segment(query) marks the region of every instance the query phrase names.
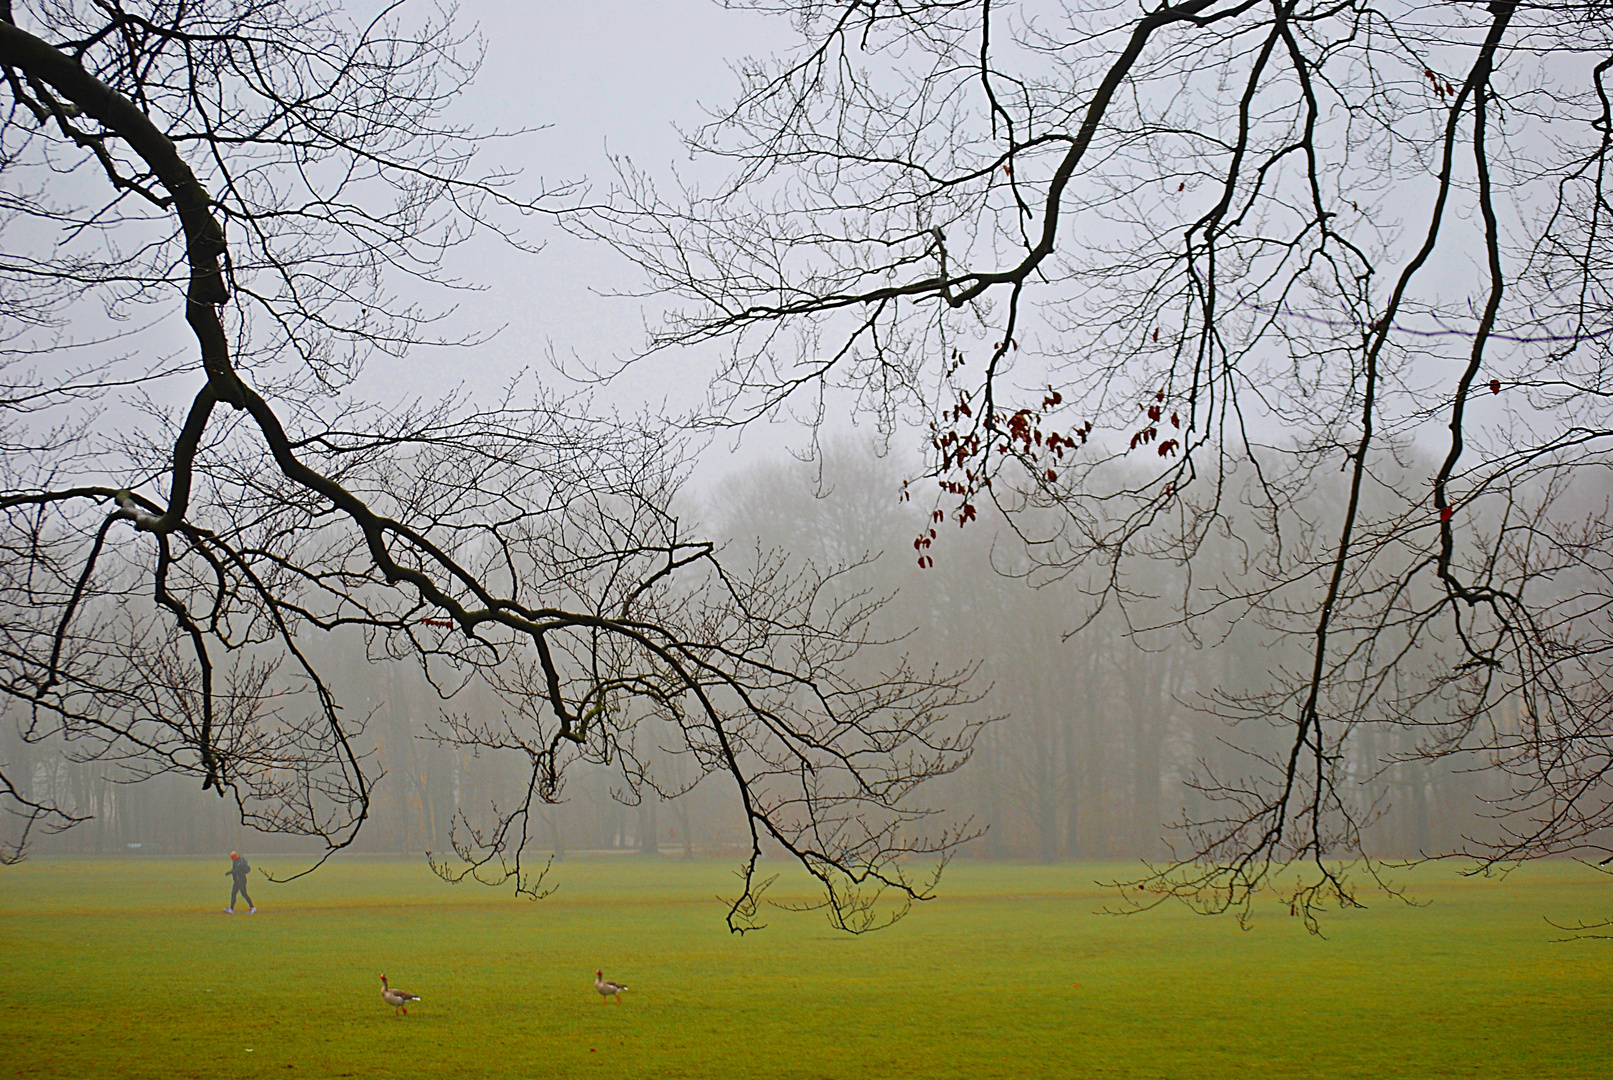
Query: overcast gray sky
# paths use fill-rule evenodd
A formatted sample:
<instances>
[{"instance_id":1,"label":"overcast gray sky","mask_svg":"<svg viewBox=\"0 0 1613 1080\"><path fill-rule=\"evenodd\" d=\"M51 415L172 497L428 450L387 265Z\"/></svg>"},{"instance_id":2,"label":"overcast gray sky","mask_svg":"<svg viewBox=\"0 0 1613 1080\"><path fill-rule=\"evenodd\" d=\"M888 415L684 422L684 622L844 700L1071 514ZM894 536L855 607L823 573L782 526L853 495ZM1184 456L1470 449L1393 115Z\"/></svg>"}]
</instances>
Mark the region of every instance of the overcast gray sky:
<instances>
[{"instance_id":1,"label":"overcast gray sky","mask_svg":"<svg viewBox=\"0 0 1613 1080\"><path fill-rule=\"evenodd\" d=\"M738 84L731 68L745 57L784 52L797 40L787 20L723 8L711 0L683 0L669 5L638 0L558 0L540 5L499 0L464 0L455 23L463 34L478 30L486 45L485 65L457 114L479 131L545 128L491 148L488 160L521 169L527 194L568 182L586 183L601 196L613 178L609 154L629 156L664 188L671 186L673 169L698 180L711 175L712 164L691 162L676 129L699 125L709 108L730 104ZM546 220L533 219L523 235L548 246L531 256L490 241L476 242L455 253L454 269L483 291L461 295L447 333L483 333L502 327L492 342L473 349L418 349L402 362L375 357L359 391L371 400L438 394L461 385L485 401L522 368L531 368L552 385L563 381L550 365L549 352L606 367L644 344L644 321L657 318L657 302L601 295L640 286L634 269L606 248L569 237ZM646 406L682 413L701 400L712 365L700 352L655 358L596 395L596 403L630 410ZM800 449L808 440L803 429L747 435L751 448L719 441L707 452L702 483L753 459L753 447ZM1442 248L1426 275L1437 280L1449 273L1458 295L1472 286L1471 252Z\"/></svg>"},{"instance_id":2,"label":"overcast gray sky","mask_svg":"<svg viewBox=\"0 0 1613 1080\"><path fill-rule=\"evenodd\" d=\"M521 168L529 191L570 181L588 181L599 192L610 185L609 154L625 154L661 177L691 168L674 125L697 125L706 107L728 102L738 84L728 65L745 55L771 52L788 41L788 24L698 0L662 5L638 0L561 0L543 5L471 0L462 6L458 24L466 30L477 24L487 46L486 63L459 114L483 132L547 125L546 129L500 145L489 158ZM494 391L515 372L530 366L555 382L545 351L597 362L631 353L643 344L644 318L655 316L654 302L600 295L638 285L632 268L605 248L572 239L542 220L532 220L525 237L548 244L538 255L527 255L488 241L468 246L455 258L456 271L485 290L461 297L453 325L463 331L504 327L490 344L471 350L421 349L402 363L377 358L364 380L367 392L385 397L387 390L429 393L460 383L480 396ZM649 363L601 397L628 408L665 399L674 407L693 404L705 388L704 369L694 356Z\"/></svg>"}]
</instances>

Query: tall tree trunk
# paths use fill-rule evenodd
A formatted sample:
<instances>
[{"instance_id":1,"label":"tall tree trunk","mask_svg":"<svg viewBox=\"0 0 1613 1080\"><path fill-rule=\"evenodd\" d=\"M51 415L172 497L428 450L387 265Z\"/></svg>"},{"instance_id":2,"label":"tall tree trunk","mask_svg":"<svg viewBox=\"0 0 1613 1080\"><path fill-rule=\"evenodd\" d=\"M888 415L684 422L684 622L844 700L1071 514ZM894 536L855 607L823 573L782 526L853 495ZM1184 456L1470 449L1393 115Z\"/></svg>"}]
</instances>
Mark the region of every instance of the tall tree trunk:
<instances>
[{"instance_id":1,"label":"tall tree trunk","mask_svg":"<svg viewBox=\"0 0 1613 1080\"><path fill-rule=\"evenodd\" d=\"M542 811L542 815L548 827L554 857L556 861L565 861L565 848L560 829L558 807L554 806L549 806Z\"/></svg>"},{"instance_id":2,"label":"tall tree trunk","mask_svg":"<svg viewBox=\"0 0 1613 1080\"><path fill-rule=\"evenodd\" d=\"M657 801L652 791L645 791L641 799L637 814L638 848L641 854L659 854Z\"/></svg>"},{"instance_id":3,"label":"tall tree trunk","mask_svg":"<svg viewBox=\"0 0 1613 1080\"><path fill-rule=\"evenodd\" d=\"M1079 781L1078 730L1074 712L1066 712L1062 725L1065 826L1065 855L1070 858L1080 858L1084 854L1082 846L1080 804L1082 794Z\"/></svg>"}]
</instances>

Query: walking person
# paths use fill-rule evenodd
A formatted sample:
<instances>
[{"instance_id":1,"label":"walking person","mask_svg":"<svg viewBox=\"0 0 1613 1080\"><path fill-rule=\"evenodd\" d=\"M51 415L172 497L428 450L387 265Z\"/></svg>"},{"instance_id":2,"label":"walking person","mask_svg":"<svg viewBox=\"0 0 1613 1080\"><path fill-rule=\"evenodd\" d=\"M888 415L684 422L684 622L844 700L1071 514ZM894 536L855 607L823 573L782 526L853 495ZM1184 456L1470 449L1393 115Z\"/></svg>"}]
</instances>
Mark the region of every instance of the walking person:
<instances>
[{"instance_id":1,"label":"walking person","mask_svg":"<svg viewBox=\"0 0 1613 1080\"><path fill-rule=\"evenodd\" d=\"M245 899L249 906L249 914L255 914L256 908L246 888L246 884L251 868L247 860L234 851L230 853L232 865L225 873L233 877L230 905L225 909L226 913L233 914L237 895Z\"/></svg>"}]
</instances>

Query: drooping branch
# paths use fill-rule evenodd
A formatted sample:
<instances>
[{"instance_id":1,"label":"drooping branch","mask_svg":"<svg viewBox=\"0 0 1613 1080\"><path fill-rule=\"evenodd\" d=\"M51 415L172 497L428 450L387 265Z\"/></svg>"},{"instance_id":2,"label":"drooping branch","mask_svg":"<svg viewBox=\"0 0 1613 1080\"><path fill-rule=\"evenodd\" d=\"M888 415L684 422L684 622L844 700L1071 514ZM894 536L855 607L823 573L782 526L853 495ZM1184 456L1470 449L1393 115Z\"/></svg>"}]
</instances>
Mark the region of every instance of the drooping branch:
<instances>
[{"instance_id":1,"label":"drooping branch","mask_svg":"<svg viewBox=\"0 0 1613 1080\"><path fill-rule=\"evenodd\" d=\"M59 284L62 311L83 291L117 305L171 303L170 268L184 265L184 306L205 380L181 417L148 408L150 424L117 433L111 456L92 456L87 429L51 453L18 454L0 497L7 582L19 584L0 635L1 687L24 740L140 777L178 770L235 799L243 819L263 829L318 838L328 854L350 843L368 815L375 778L360 719L345 713L314 640L358 632L379 660L412 662L445 700L475 684L505 703L500 720L443 720L445 739L523 755L529 783L492 828L459 835L458 854L474 873L532 888L521 863L533 806L558 798L565 769L580 762L616 763L636 723L673 718L701 769L730 781L754 843L738 911L755 907L754 866L769 835L824 881L830 910L850 930L873 916L859 883L921 896L902 860L946 853L959 836L926 837L915 787L966 760L978 722L968 719L967 673L915 673L900 656L869 676L871 608L831 601L821 580L732 572L710 543L680 533L673 505L684 464L677 437L656 425L590 417L539 390L484 410L456 400L392 409L338 397L366 351L404 352L431 318L391 297L390 275L436 282L443 252L481 228L525 245L496 216L542 207L508 193L509 176L468 171L479 138L440 119L473 70L440 26L401 27L391 11L352 29L332 9L212 0L177 10L131 12L126 5L45 5L30 13L44 30L0 25L0 63L16 103L48 128L0 127L24 146L14 160L49 169L48 153L80 153L106 173L110 206L142 194L156 213L134 223L102 209L61 212L36 193L17 195L23 213L69 218L80 241L105 240L94 256L42 255L33 276ZM119 230L149 230L142 261L116 267ZM72 396L56 389L30 408L70 408ZM167 481L166 506L145 489Z\"/></svg>"},{"instance_id":2,"label":"drooping branch","mask_svg":"<svg viewBox=\"0 0 1613 1080\"><path fill-rule=\"evenodd\" d=\"M1172 627L1206 638L1253 634L1305 657L1271 671L1272 685L1204 690L1205 705L1242 729L1279 730L1238 744L1250 775L1205 771L1191 787L1203 807L1182 818L1180 858L1130 886L1129 898L1238 911L1280 878L1311 927L1319 904L1355 901L1340 860L1370 858L1364 834L1378 808L1359 791L1397 761L1373 760L1358 733L1388 727L1428 758L1461 758L1491 777L1494 833L1463 847L1484 861L1596 848L1607 819L1607 565L1595 545L1608 529L1601 495L1613 420L1607 409L1613 305L1606 292L1609 33L1601 6L1312 4L1278 1L1129 11L1077 4L1052 15L1031 4L798 5L800 50L749 70L736 104L690 136L690 151L733 172L713 193L660 194L653 178L623 163L613 204L576 227L612 245L685 306L651 333L648 353L721 343L709 405L690 422L740 427L838 391L891 432L912 424L935 487L932 521L969 526L993 502L1025 550L1031 583L1078 582L1091 602L1071 617L1073 641L1113 611L1140 637ZM1171 619L1137 617L1161 599L1145 582L1153 568L1180 585ZM933 524L913 541L921 570L946 556ZM1227 538L1244 550L1234 567L1206 553Z\"/></svg>"}]
</instances>

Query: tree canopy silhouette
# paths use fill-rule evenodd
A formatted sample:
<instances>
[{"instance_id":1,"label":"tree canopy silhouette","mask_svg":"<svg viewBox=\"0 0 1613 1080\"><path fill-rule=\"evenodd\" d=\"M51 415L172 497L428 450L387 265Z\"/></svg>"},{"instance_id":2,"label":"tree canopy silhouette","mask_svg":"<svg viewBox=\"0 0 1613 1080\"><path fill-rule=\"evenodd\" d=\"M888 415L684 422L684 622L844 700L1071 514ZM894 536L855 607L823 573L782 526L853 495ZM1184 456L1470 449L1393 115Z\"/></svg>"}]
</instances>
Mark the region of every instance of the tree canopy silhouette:
<instances>
[{"instance_id":1,"label":"tree canopy silhouette","mask_svg":"<svg viewBox=\"0 0 1613 1080\"><path fill-rule=\"evenodd\" d=\"M1601 2L1382 3L1285 0L1168 0L1155 4L759 0L742 5L793 19L798 50L743 66L739 97L688 137L695 156L729 168L721 185L672 187L623 160L613 197L579 228L613 244L684 305L652 333L651 350L705 346L721 357L702 424L734 428L789 411L819 422L829 401L920 434L929 457L914 496L934 500L934 521L968 525L985 499L1016 521L1039 580L1076 578L1092 602L1070 620L1077 631L1102 610L1154 610L1149 563L1175 563L1174 621L1212 635L1247 624L1304 644L1306 664L1212 696L1229 720L1279 729L1284 750L1249 750L1246 769L1196 778L1210 809L1183 820L1177 858L1132 884L1142 906L1177 897L1207 910L1246 910L1255 893L1278 882L1312 926L1319 904L1356 902L1339 860L1367 856L1346 750L1353 733L1387 723L1415 734L1419 756L1448 756L1494 775L1492 830L1462 847L1487 866L1554 852L1613 853L1613 674L1608 668L1613 570L1605 478L1613 432L1608 184L1613 23ZM1241 565L1197 566L1202 545L1217 534L1243 545ZM945 556L945 533L931 528L913 542L920 569Z\"/></svg>"},{"instance_id":2,"label":"tree canopy silhouette","mask_svg":"<svg viewBox=\"0 0 1613 1080\"><path fill-rule=\"evenodd\" d=\"M124 780L177 771L236 801L246 823L343 848L365 821L375 779L359 740L365 716L337 698L322 672L321 635L362 634L374 658L417 662L445 699L477 680L503 704L499 712L466 716L445 705L440 738L524 760L525 787L487 819L462 816L439 872L541 888L522 858L534 802L558 798L569 765L614 762L629 793L661 782L635 752L634 733L653 718L688 775L730 785L752 840L729 925L753 925L763 839L779 845L822 881L829 914L848 930L872 925L928 888L908 858L945 855L960 835L936 826L914 789L965 759L973 738L964 673L916 670L868 630L878 600L842 596L832 568L786 572L767 554L734 566L678 523L673 500L685 468L683 441L658 421L590 417L581 404L519 383L491 407L460 400L367 403L351 387L366 357L440 340L435 313L408 297L457 284L444 267L448 251L487 230L520 247L520 219L559 211L566 189L527 193L518 177L479 166L480 135L445 118L475 72L479 53L443 10L418 18L396 3L357 23L337 6L298 0L46 0L0 4L0 67L10 99L0 124L5 344L0 479L0 693L25 739L115 764ZM7 857L20 858L32 827L70 827L80 811L41 794L31 775L0 772L0 796L17 819ZM149 334L184 316L186 344Z\"/></svg>"}]
</instances>

